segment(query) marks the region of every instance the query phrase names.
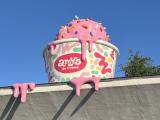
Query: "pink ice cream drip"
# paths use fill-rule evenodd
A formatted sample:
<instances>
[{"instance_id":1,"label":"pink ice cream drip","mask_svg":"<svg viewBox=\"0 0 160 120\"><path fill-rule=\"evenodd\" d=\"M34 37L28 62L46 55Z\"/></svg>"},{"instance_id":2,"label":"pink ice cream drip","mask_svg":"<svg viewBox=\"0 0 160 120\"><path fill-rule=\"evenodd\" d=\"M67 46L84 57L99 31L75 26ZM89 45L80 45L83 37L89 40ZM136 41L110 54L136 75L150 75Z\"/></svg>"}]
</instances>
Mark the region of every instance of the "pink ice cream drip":
<instances>
[{"instance_id":1,"label":"pink ice cream drip","mask_svg":"<svg viewBox=\"0 0 160 120\"><path fill-rule=\"evenodd\" d=\"M17 83L13 85L14 91L14 97L17 98L18 98L18 97L21 93L21 102L24 102L22 103L26 102L27 92L29 90L33 90L35 87L35 83L21 83L23 84L19 83Z\"/></svg>"},{"instance_id":2,"label":"pink ice cream drip","mask_svg":"<svg viewBox=\"0 0 160 120\"><path fill-rule=\"evenodd\" d=\"M82 49L82 60L85 60L86 58L86 45L88 41L89 47L89 52L93 51L92 50L92 44L98 40L101 40L109 42L110 39L105 30L105 28L102 24L89 19L77 19L72 21L66 26L62 26L56 38L56 40L58 40L70 38L78 38L81 43Z\"/></svg>"},{"instance_id":3,"label":"pink ice cream drip","mask_svg":"<svg viewBox=\"0 0 160 120\"><path fill-rule=\"evenodd\" d=\"M71 83L75 86L76 90L76 95L79 96L80 96L80 89L82 85L88 82L93 82L95 86L95 90L98 91L99 89L99 83L101 79L102 78L96 77L80 77L76 78L72 80L71 79Z\"/></svg>"}]
</instances>

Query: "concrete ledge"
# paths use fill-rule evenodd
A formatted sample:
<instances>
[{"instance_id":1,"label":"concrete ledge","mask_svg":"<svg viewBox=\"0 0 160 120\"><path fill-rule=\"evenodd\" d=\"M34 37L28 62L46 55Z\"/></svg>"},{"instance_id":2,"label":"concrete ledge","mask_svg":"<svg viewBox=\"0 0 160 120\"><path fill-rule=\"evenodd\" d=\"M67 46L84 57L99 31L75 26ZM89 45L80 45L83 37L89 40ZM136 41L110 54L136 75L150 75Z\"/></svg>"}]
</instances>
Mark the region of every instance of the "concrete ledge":
<instances>
[{"instance_id":1,"label":"concrete ledge","mask_svg":"<svg viewBox=\"0 0 160 120\"><path fill-rule=\"evenodd\" d=\"M20 95L18 99L14 99L12 96L12 91L11 87L5 87L0 89L0 120L107 120L159 120L160 116L159 112L160 110L160 76L149 76L151 77L129 78L119 78L107 80L107 81L103 80L100 84L101 89L97 92L95 92L91 85L87 84L83 86L81 92L80 98L75 95L75 91L70 85L57 83L58 84L45 84L37 85L37 88L27 96L27 102L23 104L20 101Z\"/></svg>"},{"instance_id":2,"label":"concrete ledge","mask_svg":"<svg viewBox=\"0 0 160 120\"><path fill-rule=\"evenodd\" d=\"M121 78L120 80L118 79L102 80L102 81L99 86L101 87L99 88L112 87L128 86L139 85L156 84L160 84L160 78L159 76L157 77L146 77L142 78L144 77L136 78L129 78L131 79ZM69 85L65 83L63 84L58 84L54 83L52 84L45 84L37 85L37 87L32 92L28 92L31 93L48 92L56 91L60 91L73 90L73 89L74 88ZM0 91L0 96L3 95L12 95L13 93L11 87L7 87L9 88L1 88ZM83 85L81 89L88 89L93 87L93 86L89 84L84 84L86 85Z\"/></svg>"}]
</instances>

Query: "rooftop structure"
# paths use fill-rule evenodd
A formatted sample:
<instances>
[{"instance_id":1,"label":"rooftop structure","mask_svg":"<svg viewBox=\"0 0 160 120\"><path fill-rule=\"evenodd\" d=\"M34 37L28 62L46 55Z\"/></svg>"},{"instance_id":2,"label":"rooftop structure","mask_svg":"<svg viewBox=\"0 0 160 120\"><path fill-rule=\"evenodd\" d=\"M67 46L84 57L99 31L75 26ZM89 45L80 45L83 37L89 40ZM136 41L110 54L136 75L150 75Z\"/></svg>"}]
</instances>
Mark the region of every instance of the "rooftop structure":
<instances>
[{"instance_id":1,"label":"rooftop structure","mask_svg":"<svg viewBox=\"0 0 160 120\"><path fill-rule=\"evenodd\" d=\"M12 96L12 91L11 87L6 87L0 88L0 120L44 120L158 120L160 117L159 110L160 112L160 76L148 76L150 77L127 78L119 78L104 80L100 83L100 90L96 93L90 84L86 84L82 86L81 94L80 98L75 95L75 91L72 86L64 83L52 84L38 84L35 90L28 94L26 103L20 103L20 99L14 99Z\"/></svg>"}]
</instances>

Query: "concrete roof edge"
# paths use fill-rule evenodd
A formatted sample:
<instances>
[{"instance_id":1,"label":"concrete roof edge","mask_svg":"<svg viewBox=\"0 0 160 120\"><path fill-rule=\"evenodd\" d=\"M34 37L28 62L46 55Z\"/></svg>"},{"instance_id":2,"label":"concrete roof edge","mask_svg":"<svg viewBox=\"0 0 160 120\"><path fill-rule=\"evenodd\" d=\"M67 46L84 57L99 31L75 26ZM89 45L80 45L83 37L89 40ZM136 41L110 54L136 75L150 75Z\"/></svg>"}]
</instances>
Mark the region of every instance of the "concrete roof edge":
<instances>
[{"instance_id":1,"label":"concrete roof edge","mask_svg":"<svg viewBox=\"0 0 160 120\"><path fill-rule=\"evenodd\" d=\"M159 75L157 76L147 76L141 77L125 78L116 78L104 80L101 81L99 85L101 87L99 88L111 87L115 87L130 86L141 85L156 84L160 84L160 77ZM47 84L37 84L37 87L32 91L27 93L35 93L44 92L61 91L72 90L74 89L73 86L72 86L68 83L51 83ZM9 95L13 94L12 89L11 87L2 87L4 88L0 88L0 96L5 95ZM93 85L91 84L86 84L82 86L82 89L89 89L93 87Z\"/></svg>"}]
</instances>

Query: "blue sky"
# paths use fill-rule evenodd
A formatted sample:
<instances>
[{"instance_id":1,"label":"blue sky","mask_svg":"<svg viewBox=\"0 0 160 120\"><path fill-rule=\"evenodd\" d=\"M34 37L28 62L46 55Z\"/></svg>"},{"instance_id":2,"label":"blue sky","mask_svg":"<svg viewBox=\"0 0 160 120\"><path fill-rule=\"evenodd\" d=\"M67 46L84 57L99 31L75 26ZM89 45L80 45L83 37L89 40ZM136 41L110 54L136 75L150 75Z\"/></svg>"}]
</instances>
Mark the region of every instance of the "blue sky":
<instances>
[{"instance_id":1,"label":"blue sky","mask_svg":"<svg viewBox=\"0 0 160 120\"><path fill-rule=\"evenodd\" d=\"M154 65L160 64L159 48L160 40L160 6L160 2L155 0L88 0L41 0L0 0L0 86L4 86L11 85L17 82L29 82L44 83L48 81L46 72L45 74L43 57L42 56L42 52L47 43L53 40L61 25L63 25L67 23L73 19L75 15L79 16L81 18L86 18L88 17L101 22L107 27L107 31L111 37L111 42L119 48L121 54L119 59L117 63L116 77L124 75L119 69L118 65L123 64L127 62L128 55L127 51L130 47L134 51L140 51L142 55L152 57Z\"/></svg>"}]
</instances>

